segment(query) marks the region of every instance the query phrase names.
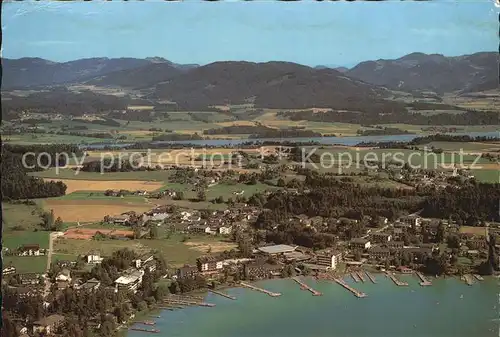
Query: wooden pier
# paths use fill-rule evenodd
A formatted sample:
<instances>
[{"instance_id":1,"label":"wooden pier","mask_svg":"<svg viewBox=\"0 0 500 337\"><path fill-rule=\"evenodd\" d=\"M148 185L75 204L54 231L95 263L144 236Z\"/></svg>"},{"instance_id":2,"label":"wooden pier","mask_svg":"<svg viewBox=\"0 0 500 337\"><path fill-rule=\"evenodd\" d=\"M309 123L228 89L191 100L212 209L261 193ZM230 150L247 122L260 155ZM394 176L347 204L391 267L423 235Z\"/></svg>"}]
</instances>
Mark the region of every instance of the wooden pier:
<instances>
[{"instance_id":1,"label":"wooden pier","mask_svg":"<svg viewBox=\"0 0 500 337\"><path fill-rule=\"evenodd\" d=\"M467 274L463 276L463 280L468 284L466 285L472 286L474 283L474 279L472 275L468 274Z\"/></svg>"},{"instance_id":2,"label":"wooden pier","mask_svg":"<svg viewBox=\"0 0 500 337\"><path fill-rule=\"evenodd\" d=\"M293 280L297 282L301 287L302 290L307 290L311 292L313 296L321 296L322 294L322 293L315 290L311 287L301 281L296 277L294 277Z\"/></svg>"},{"instance_id":3,"label":"wooden pier","mask_svg":"<svg viewBox=\"0 0 500 337\"><path fill-rule=\"evenodd\" d=\"M360 280L358 274L356 272L352 272L351 275L352 279L357 283L361 281Z\"/></svg>"},{"instance_id":4,"label":"wooden pier","mask_svg":"<svg viewBox=\"0 0 500 337\"><path fill-rule=\"evenodd\" d=\"M208 303L199 301L186 300L180 299L170 298L168 298L164 300L164 303L177 305L192 306L214 307L215 307L215 304Z\"/></svg>"},{"instance_id":5,"label":"wooden pier","mask_svg":"<svg viewBox=\"0 0 500 337\"><path fill-rule=\"evenodd\" d=\"M425 278L424 275L419 272L416 272L417 276L420 278L421 282L419 284L422 286L430 286L433 284Z\"/></svg>"},{"instance_id":6,"label":"wooden pier","mask_svg":"<svg viewBox=\"0 0 500 337\"><path fill-rule=\"evenodd\" d=\"M367 296L366 294L355 289L351 287L341 279L335 278L334 281L339 284L359 298L363 298Z\"/></svg>"},{"instance_id":7,"label":"wooden pier","mask_svg":"<svg viewBox=\"0 0 500 337\"><path fill-rule=\"evenodd\" d=\"M367 276L373 284L376 284L377 283L375 278L372 274L367 271L365 272Z\"/></svg>"},{"instance_id":8,"label":"wooden pier","mask_svg":"<svg viewBox=\"0 0 500 337\"><path fill-rule=\"evenodd\" d=\"M131 328L128 330L136 331L152 333L158 333L161 331L156 329L151 329L135 328Z\"/></svg>"},{"instance_id":9,"label":"wooden pier","mask_svg":"<svg viewBox=\"0 0 500 337\"><path fill-rule=\"evenodd\" d=\"M401 281L397 279L395 275L393 273L387 272L388 277L390 277L393 282L398 286L408 286L408 283L406 282Z\"/></svg>"},{"instance_id":10,"label":"wooden pier","mask_svg":"<svg viewBox=\"0 0 500 337\"><path fill-rule=\"evenodd\" d=\"M240 286L241 285L250 289L264 293L272 297L276 297L281 296L281 293L275 293L258 287L242 282L240 282Z\"/></svg>"},{"instance_id":11,"label":"wooden pier","mask_svg":"<svg viewBox=\"0 0 500 337\"><path fill-rule=\"evenodd\" d=\"M362 271L357 271L358 278L364 283L365 281L364 275L363 275Z\"/></svg>"},{"instance_id":12,"label":"wooden pier","mask_svg":"<svg viewBox=\"0 0 500 337\"><path fill-rule=\"evenodd\" d=\"M148 325L150 326L155 325L155 322L153 321L142 321L138 322L135 323L139 324Z\"/></svg>"},{"instance_id":13,"label":"wooden pier","mask_svg":"<svg viewBox=\"0 0 500 337\"><path fill-rule=\"evenodd\" d=\"M236 300L236 297L229 295L225 293L210 289L208 290L213 293L221 296L232 300Z\"/></svg>"},{"instance_id":14,"label":"wooden pier","mask_svg":"<svg viewBox=\"0 0 500 337\"><path fill-rule=\"evenodd\" d=\"M484 281L484 279L481 275L477 274L472 275L479 281Z\"/></svg>"}]
</instances>

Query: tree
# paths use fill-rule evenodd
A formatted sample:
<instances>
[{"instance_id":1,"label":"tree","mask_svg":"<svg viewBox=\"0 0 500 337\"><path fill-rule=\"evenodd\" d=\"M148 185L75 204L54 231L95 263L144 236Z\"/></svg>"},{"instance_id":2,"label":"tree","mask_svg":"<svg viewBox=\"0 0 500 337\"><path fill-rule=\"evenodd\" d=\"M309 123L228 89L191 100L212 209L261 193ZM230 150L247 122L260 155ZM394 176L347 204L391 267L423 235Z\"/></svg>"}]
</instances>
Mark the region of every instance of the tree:
<instances>
[{"instance_id":1,"label":"tree","mask_svg":"<svg viewBox=\"0 0 500 337\"><path fill-rule=\"evenodd\" d=\"M197 197L198 201L205 201L206 199L206 192L204 190L200 190L199 192L198 190Z\"/></svg>"},{"instance_id":2,"label":"tree","mask_svg":"<svg viewBox=\"0 0 500 337\"><path fill-rule=\"evenodd\" d=\"M167 286L163 284L160 284L155 288L154 292L154 296L157 302L158 301L159 301L169 294L169 290Z\"/></svg>"},{"instance_id":3,"label":"tree","mask_svg":"<svg viewBox=\"0 0 500 337\"><path fill-rule=\"evenodd\" d=\"M443 242L445 237L445 227L443 223L441 222L438 227L436 237L436 241L439 243Z\"/></svg>"},{"instance_id":4,"label":"tree","mask_svg":"<svg viewBox=\"0 0 500 337\"><path fill-rule=\"evenodd\" d=\"M139 239L141 236L141 231L139 227L137 226L136 225L133 229L134 237L134 239Z\"/></svg>"},{"instance_id":5,"label":"tree","mask_svg":"<svg viewBox=\"0 0 500 337\"><path fill-rule=\"evenodd\" d=\"M45 230L49 230L48 231L52 230L52 229L54 225L54 213L52 209L50 212L45 212L42 214L42 218Z\"/></svg>"},{"instance_id":6,"label":"tree","mask_svg":"<svg viewBox=\"0 0 500 337\"><path fill-rule=\"evenodd\" d=\"M285 187L286 184L284 180L285 179L279 178L276 185L279 187Z\"/></svg>"},{"instance_id":7,"label":"tree","mask_svg":"<svg viewBox=\"0 0 500 337\"><path fill-rule=\"evenodd\" d=\"M57 219L55 221L54 226L56 231L61 231L63 228L63 222L61 218L62 217L57 217Z\"/></svg>"},{"instance_id":8,"label":"tree","mask_svg":"<svg viewBox=\"0 0 500 337\"><path fill-rule=\"evenodd\" d=\"M153 239L158 239L159 235L158 227L156 225L152 225L150 229L150 238Z\"/></svg>"}]
</instances>

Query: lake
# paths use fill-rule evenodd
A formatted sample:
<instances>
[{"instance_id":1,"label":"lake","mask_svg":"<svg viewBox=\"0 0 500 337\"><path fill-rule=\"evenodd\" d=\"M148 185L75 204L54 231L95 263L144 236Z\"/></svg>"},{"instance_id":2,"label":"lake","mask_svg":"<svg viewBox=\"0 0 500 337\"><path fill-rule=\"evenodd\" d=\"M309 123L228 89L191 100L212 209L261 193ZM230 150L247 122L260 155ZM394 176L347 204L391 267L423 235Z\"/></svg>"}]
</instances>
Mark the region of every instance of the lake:
<instances>
[{"instance_id":1,"label":"lake","mask_svg":"<svg viewBox=\"0 0 500 337\"><path fill-rule=\"evenodd\" d=\"M307 291L301 290L292 279L257 281L258 285L271 291L280 292L282 296L275 298L247 289L236 288L225 291L238 299L233 301L213 294L207 294L206 302L217 304L215 308L191 307L176 311L164 311L159 314L162 318L156 318L156 328L162 332L151 336L168 337L488 337L499 336L499 310L498 279L490 278L470 286L456 278L440 279L432 279L433 285L428 287L420 287L416 276L403 275L399 277L409 283L409 287L398 287L384 275L376 274L377 284L367 283L355 283L349 278L344 279L353 287L366 293L368 297L359 299L337 284L326 281L316 281L308 277L305 282L324 295L316 297ZM152 334L129 331L126 337L144 337Z\"/></svg>"},{"instance_id":2,"label":"lake","mask_svg":"<svg viewBox=\"0 0 500 337\"><path fill-rule=\"evenodd\" d=\"M213 146L236 146L250 142L262 142L266 141L281 142L316 142L327 145L335 144L352 146L362 142L386 142L390 141L407 142L424 135L406 135L367 136L339 137L322 137L300 138L273 138L251 139L235 139L227 140L218 139L202 140L180 141L156 141L151 144L187 144ZM450 133L450 135L467 135L473 137L498 137L500 133L492 131L494 132L479 132L457 133ZM125 144L115 143L101 143L99 144L92 144L81 146L90 149L100 149L107 146L122 147L133 145L129 143Z\"/></svg>"}]
</instances>

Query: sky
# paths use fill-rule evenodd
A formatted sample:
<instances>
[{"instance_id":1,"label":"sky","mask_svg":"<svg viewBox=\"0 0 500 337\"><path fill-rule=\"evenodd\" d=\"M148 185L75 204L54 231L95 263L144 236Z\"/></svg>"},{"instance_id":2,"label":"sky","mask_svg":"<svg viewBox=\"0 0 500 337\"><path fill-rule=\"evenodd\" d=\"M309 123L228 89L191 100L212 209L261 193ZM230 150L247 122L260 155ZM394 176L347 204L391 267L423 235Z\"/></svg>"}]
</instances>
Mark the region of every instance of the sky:
<instances>
[{"instance_id":1,"label":"sky","mask_svg":"<svg viewBox=\"0 0 500 337\"><path fill-rule=\"evenodd\" d=\"M349 67L366 60L397 58L413 52L433 53L454 56L484 51L497 51L499 43L498 9L492 0L419 2L317 2L310 0L294 2L254 1L201 2L193 0L174 2L149 0L144 2L103 1L81 2L37 2L29 1L3 2L2 15L3 42L2 56L8 58L37 57L60 62L93 57L163 57L173 62L205 64L217 61L240 60L257 62L276 61L289 61L312 66L321 65Z\"/></svg>"}]
</instances>

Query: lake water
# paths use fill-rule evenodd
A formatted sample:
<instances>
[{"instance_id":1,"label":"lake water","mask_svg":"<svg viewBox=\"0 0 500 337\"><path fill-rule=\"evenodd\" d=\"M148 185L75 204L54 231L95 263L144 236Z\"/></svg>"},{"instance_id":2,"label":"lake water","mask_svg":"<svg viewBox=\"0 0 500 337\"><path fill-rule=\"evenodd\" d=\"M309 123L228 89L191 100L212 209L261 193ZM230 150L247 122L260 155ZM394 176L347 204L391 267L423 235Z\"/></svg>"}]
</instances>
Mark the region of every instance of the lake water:
<instances>
[{"instance_id":1,"label":"lake water","mask_svg":"<svg viewBox=\"0 0 500 337\"><path fill-rule=\"evenodd\" d=\"M416 276L399 276L410 284L408 287L398 287L389 279L381 274L376 274L377 284L367 283L354 283L349 277L345 280L354 287L367 293L368 297L359 299L339 285L326 281L316 281L307 277L306 283L324 294L318 297L301 289L292 279L261 281L256 284L269 290L282 293L282 296L275 298L247 289L228 289L226 292L237 297L235 301L212 294L207 295L206 302L217 304L214 308L193 307L175 311L163 311L159 314L162 318L155 318L156 326L161 332L151 336L168 337L495 337L499 336L499 310L498 279L490 278L470 286L455 278L433 280L433 285L429 287L420 287ZM145 337L152 334L129 331L127 337Z\"/></svg>"},{"instance_id":2,"label":"lake water","mask_svg":"<svg viewBox=\"0 0 500 337\"><path fill-rule=\"evenodd\" d=\"M421 137L423 135L387 135L385 136L364 136L342 137L322 137L300 138L273 138L251 139L242 139L220 140L215 139L205 140L181 141L156 141L151 143L156 144L187 144L213 146L235 146L249 142L261 142L265 141L284 142L317 142L328 145L335 144L346 145L350 146L355 145L361 142L385 142L390 141L407 142L417 137ZM499 132L492 131L494 132L482 132L454 133L449 135L468 135L472 137L499 137ZM107 146L124 147L132 144L109 143L107 144L101 143L99 144L93 144L83 146L89 149L99 149Z\"/></svg>"}]
</instances>

